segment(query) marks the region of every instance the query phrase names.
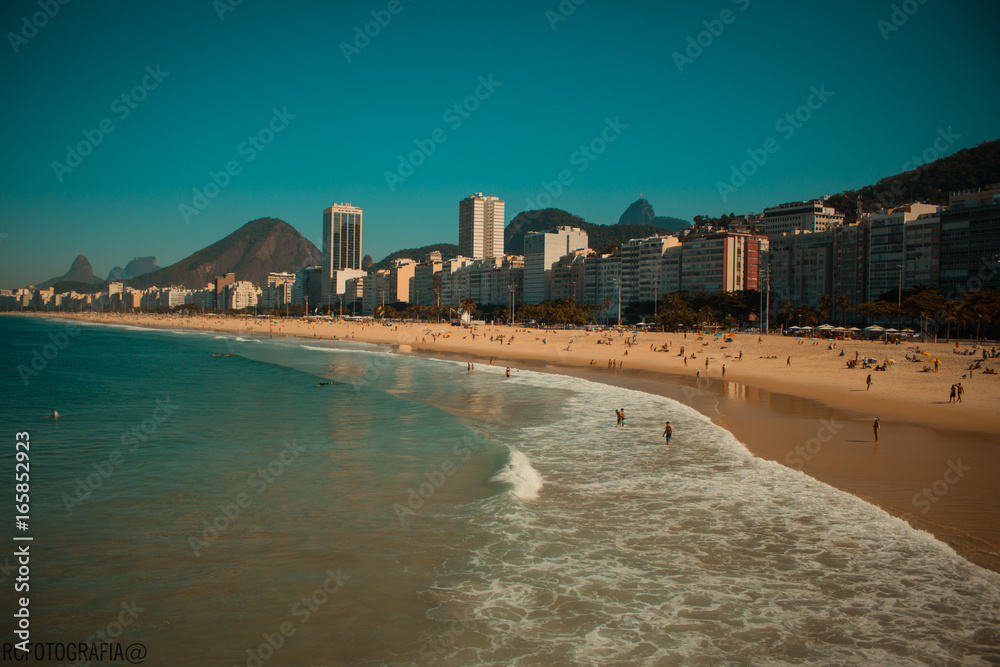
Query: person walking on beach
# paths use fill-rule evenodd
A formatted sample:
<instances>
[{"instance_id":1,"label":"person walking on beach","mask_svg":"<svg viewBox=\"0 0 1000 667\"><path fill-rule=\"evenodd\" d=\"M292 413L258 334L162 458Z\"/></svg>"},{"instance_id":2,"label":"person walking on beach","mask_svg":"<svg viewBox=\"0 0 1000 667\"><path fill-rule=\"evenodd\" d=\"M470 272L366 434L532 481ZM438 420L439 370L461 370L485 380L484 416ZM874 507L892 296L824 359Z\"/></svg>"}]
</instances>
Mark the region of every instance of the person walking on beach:
<instances>
[{"instance_id":1,"label":"person walking on beach","mask_svg":"<svg viewBox=\"0 0 1000 667\"><path fill-rule=\"evenodd\" d=\"M949 403L954 403L956 400L957 391L956 386L954 383L952 386L951 384L950 394L950 398Z\"/></svg>"},{"instance_id":2,"label":"person walking on beach","mask_svg":"<svg viewBox=\"0 0 1000 667\"><path fill-rule=\"evenodd\" d=\"M790 367L790 355L787 359L786 363L786 367Z\"/></svg>"},{"instance_id":3,"label":"person walking on beach","mask_svg":"<svg viewBox=\"0 0 1000 667\"><path fill-rule=\"evenodd\" d=\"M869 391L872 384L872 378L871 374L868 374L866 381L866 392L868 389Z\"/></svg>"},{"instance_id":4,"label":"person walking on beach","mask_svg":"<svg viewBox=\"0 0 1000 667\"><path fill-rule=\"evenodd\" d=\"M876 444L879 442L880 420L877 416L874 420L873 424L874 440Z\"/></svg>"},{"instance_id":5,"label":"person walking on beach","mask_svg":"<svg viewBox=\"0 0 1000 667\"><path fill-rule=\"evenodd\" d=\"M725 364L722 365L721 375L724 379L725 373Z\"/></svg>"},{"instance_id":6,"label":"person walking on beach","mask_svg":"<svg viewBox=\"0 0 1000 667\"><path fill-rule=\"evenodd\" d=\"M956 402L961 403L964 392L964 388L960 382L956 384L957 394L957 398Z\"/></svg>"},{"instance_id":7,"label":"person walking on beach","mask_svg":"<svg viewBox=\"0 0 1000 667\"><path fill-rule=\"evenodd\" d=\"M673 429L672 428L669 421L666 421L665 428L663 433L663 437L665 437L665 444L669 446L671 438Z\"/></svg>"}]
</instances>

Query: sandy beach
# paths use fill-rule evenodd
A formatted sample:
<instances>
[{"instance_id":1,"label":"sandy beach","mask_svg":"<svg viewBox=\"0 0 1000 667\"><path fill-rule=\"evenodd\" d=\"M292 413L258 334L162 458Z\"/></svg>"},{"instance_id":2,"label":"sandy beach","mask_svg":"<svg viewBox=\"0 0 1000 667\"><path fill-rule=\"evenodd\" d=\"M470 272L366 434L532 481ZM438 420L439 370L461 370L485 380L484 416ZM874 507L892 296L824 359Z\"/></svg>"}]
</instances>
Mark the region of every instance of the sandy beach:
<instances>
[{"instance_id":1,"label":"sandy beach","mask_svg":"<svg viewBox=\"0 0 1000 667\"><path fill-rule=\"evenodd\" d=\"M95 314L59 315L93 322L323 339L351 340L390 345L402 353L447 357L477 363L546 370L661 394L696 408L733 433L755 454L781 463L876 504L946 542L971 561L1000 573L1000 521L993 512L1000 504L1000 489L993 479L1000 464L1000 412L995 408L1000 394L1000 376L982 373L1000 367L1000 359L989 358L971 373L968 365L982 359L982 349L949 343L887 345L877 341L821 341L749 334L726 337L655 333L632 333L526 329L490 325L468 330L443 324L372 324L200 316ZM871 359L886 371L847 367L854 359ZM959 382L964 389L961 403L950 403L949 389ZM872 422L880 417L879 443L875 443ZM683 446L683 434L677 433L671 446ZM613 419L614 406L600 406Z\"/></svg>"}]
</instances>

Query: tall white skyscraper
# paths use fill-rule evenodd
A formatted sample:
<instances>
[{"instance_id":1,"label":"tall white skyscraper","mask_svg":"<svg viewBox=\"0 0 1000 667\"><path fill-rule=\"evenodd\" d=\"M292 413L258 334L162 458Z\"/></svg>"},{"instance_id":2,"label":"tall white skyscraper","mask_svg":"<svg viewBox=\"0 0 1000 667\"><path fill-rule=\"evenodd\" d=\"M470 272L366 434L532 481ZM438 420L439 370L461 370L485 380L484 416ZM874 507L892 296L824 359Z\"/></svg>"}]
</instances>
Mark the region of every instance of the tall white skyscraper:
<instances>
[{"instance_id":1,"label":"tall white skyscraper","mask_svg":"<svg viewBox=\"0 0 1000 667\"><path fill-rule=\"evenodd\" d=\"M552 279L553 267L561 257L576 250L586 249L588 245L588 236L586 232L578 228L562 226L551 232L528 232L524 239L524 266L523 299L525 303L534 304L540 303L551 298Z\"/></svg>"},{"instance_id":2,"label":"tall white skyscraper","mask_svg":"<svg viewBox=\"0 0 1000 667\"><path fill-rule=\"evenodd\" d=\"M504 256L504 201L495 196L484 196L480 191L459 202L459 252L461 256L478 259Z\"/></svg>"},{"instance_id":3,"label":"tall white skyscraper","mask_svg":"<svg viewBox=\"0 0 1000 667\"><path fill-rule=\"evenodd\" d=\"M331 294L341 293L343 280L354 275L343 272L348 271L360 272L362 257L362 208L346 203L333 205L323 211L323 225L322 290L323 300L328 303Z\"/></svg>"}]
</instances>

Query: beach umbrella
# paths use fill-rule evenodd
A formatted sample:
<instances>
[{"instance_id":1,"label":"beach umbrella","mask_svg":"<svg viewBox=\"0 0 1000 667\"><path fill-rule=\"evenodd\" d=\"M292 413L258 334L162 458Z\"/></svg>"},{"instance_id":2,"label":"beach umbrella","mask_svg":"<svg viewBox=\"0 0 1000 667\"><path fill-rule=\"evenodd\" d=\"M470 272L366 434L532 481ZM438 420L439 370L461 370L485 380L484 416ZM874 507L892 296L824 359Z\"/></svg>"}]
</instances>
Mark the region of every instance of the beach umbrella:
<instances>
[{"instance_id":1,"label":"beach umbrella","mask_svg":"<svg viewBox=\"0 0 1000 667\"><path fill-rule=\"evenodd\" d=\"M826 324L817 327L817 330L829 330L833 329L832 325Z\"/></svg>"},{"instance_id":2,"label":"beach umbrella","mask_svg":"<svg viewBox=\"0 0 1000 667\"><path fill-rule=\"evenodd\" d=\"M840 326L833 328L832 331L842 332L848 330L843 327Z\"/></svg>"},{"instance_id":3,"label":"beach umbrella","mask_svg":"<svg viewBox=\"0 0 1000 667\"><path fill-rule=\"evenodd\" d=\"M872 325L863 329L866 331L876 331L881 332L885 331L885 329L877 325Z\"/></svg>"},{"instance_id":4,"label":"beach umbrella","mask_svg":"<svg viewBox=\"0 0 1000 667\"><path fill-rule=\"evenodd\" d=\"M862 330L856 327L850 327L852 328L848 329L849 331L853 331L857 332Z\"/></svg>"},{"instance_id":5,"label":"beach umbrella","mask_svg":"<svg viewBox=\"0 0 1000 667\"><path fill-rule=\"evenodd\" d=\"M720 333L715 333L714 336L716 337L720 337L723 335Z\"/></svg>"}]
</instances>

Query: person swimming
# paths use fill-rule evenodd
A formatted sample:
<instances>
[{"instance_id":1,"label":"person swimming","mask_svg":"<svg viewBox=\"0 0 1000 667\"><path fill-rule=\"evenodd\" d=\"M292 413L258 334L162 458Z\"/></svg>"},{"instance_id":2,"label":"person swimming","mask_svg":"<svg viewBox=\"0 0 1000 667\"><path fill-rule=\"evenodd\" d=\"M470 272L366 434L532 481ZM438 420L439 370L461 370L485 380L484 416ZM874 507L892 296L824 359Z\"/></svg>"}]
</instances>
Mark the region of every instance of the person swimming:
<instances>
[{"instance_id":1,"label":"person swimming","mask_svg":"<svg viewBox=\"0 0 1000 667\"><path fill-rule=\"evenodd\" d=\"M60 416L58 412L54 409L51 409L52 417L54 419L58 419Z\"/></svg>"}]
</instances>

